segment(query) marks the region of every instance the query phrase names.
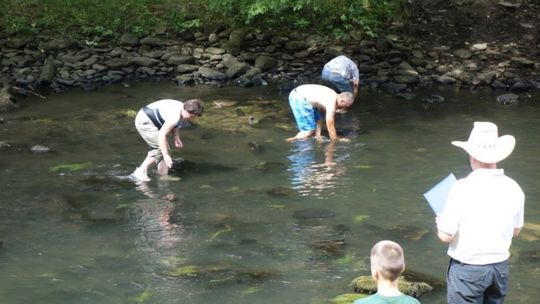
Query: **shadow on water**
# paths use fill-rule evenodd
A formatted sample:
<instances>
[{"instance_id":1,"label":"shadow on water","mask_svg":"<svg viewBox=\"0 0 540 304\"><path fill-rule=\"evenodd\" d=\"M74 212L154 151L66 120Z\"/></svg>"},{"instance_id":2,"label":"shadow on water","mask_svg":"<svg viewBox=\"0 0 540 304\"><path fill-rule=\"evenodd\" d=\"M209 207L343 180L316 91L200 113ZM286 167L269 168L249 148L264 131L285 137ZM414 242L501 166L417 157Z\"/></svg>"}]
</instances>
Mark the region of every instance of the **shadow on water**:
<instances>
[{"instance_id":1,"label":"shadow on water","mask_svg":"<svg viewBox=\"0 0 540 304\"><path fill-rule=\"evenodd\" d=\"M137 84L130 88L111 86L95 92L71 92L50 96L46 103L31 101L19 111L3 115L0 127L0 147L0 180L4 188L0 194L0 287L0 295L5 303L176 303L226 302L230 303L324 303L340 294L351 292L350 281L360 275L369 275L369 250L380 239L392 239L403 245L410 275L438 283L444 282L447 263L446 248L435 236L434 216L421 194L450 172L463 177L469 172L463 154L448 142L466 137L474 120L495 120L503 134L514 134L518 140L515 153L502 164L508 174L521 183L527 196L526 226L512 247L509 303L532 303L540 294L535 284L540 274L537 270L540 211L534 203L540 196L536 183L540 176L531 166L536 160L540 142L540 109L534 96L513 107L499 107L494 102L496 95L490 92L457 92L445 89L420 91L410 101L364 91L352 109L336 117L338 134L352 139L350 143L309 140L288 143L283 140L297 131L285 98L272 87L245 89L237 88L179 87L169 84ZM132 113L153 99L198 97L206 101L205 115L181 133L185 148L171 152L176 159L171 178L160 178L153 172L149 183L137 183L125 178L140 163L148 149L134 130ZM445 303L444 287L419 298L424 303ZM422 100L434 94L443 96L444 102ZM38 144L50 149L39 153L31 149Z\"/></svg>"},{"instance_id":2,"label":"shadow on water","mask_svg":"<svg viewBox=\"0 0 540 304\"><path fill-rule=\"evenodd\" d=\"M192 175L218 174L221 173L231 173L236 169L234 168L219 164L215 164L207 162L195 162L188 160L180 159L176 159L173 163L170 174L175 176Z\"/></svg>"}]
</instances>

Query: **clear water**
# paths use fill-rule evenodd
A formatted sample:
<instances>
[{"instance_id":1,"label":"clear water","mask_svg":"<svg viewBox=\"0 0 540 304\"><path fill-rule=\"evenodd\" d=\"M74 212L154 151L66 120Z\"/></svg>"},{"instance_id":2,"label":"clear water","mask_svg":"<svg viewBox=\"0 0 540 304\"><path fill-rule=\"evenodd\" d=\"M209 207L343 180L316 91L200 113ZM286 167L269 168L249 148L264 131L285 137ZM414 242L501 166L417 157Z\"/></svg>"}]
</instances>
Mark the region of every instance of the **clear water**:
<instances>
[{"instance_id":1,"label":"clear water","mask_svg":"<svg viewBox=\"0 0 540 304\"><path fill-rule=\"evenodd\" d=\"M27 100L19 111L1 115L0 140L11 144L10 148L0 150L0 242L0 299L4 303L323 303L340 294L351 292L349 284L354 277L368 274L368 257L371 246L380 239L394 239L405 248L407 268L444 281L447 264L446 246L436 239L433 214L421 194L450 172L462 177L468 173L466 155L448 142L467 138L474 120L496 121L502 134L516 135L517 150L500 165L521 184L526 194L526 223L540 224L537 159L540 143L540 108L538 96L524 97L519 107L496 106L494 93L447 90L418 91L419 98L432 93L444 95L448 102L427 107L418 102L397 100L387 96L364 92L352 110L338 118L338 131L352 138L351 143L283 142L297 132L285 98L272 87L251 89L198 87L182 89L171 84L151 83L129 87L111 86L92 93L76 91ZM173 154L194 164L175 174L180 180L153 180L144 186L117 178L129 174L144 158L147 148L134 129L133 119L124 115L127 110L138 110L142 105L160 98L192 98L207 100L207 109L196 128L180 131L185 147ZM512 247L509 303L533 303L540 295L537 282L540 276L538 230L526 229ZM215 107L210 101L220 99L237 101L247 115L238 117L234 107ZM424 303L445 303L445 290L441 289L419 299ZM29 148L39 143L52 149L47 153L32 153ZM253 108L259 123L250 127L246 122ZM69 171L56 166L82 163L82 169ZM344 242L343 246L323 246Z\"/></svg>"}]
</instances>

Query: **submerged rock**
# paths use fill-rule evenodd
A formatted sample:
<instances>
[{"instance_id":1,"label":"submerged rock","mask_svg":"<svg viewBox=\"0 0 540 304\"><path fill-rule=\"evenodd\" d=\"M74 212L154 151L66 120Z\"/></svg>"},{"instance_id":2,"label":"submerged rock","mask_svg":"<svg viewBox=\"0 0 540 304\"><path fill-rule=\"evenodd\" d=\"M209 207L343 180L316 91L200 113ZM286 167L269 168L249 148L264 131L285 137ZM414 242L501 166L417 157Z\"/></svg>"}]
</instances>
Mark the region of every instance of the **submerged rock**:
<instances>
[{"instance_id":1,"label":"submerged rock","mask_svg":"<svg viewBox=\"0 0 540 304\"><path fill-rule=\"evenodd\" d=\"M422 101L433 104L434 103L441 103L445 101L445 98L439 95L434 94L430 94L430 95L422 99Z\"/></svg>"},{"instance_id":2,"label":"submerged rock","mask_svg":"<svg viewBox=\"0 0 540 304\"><path fill-rule=\"evenodd\" d=\"M520 251L516 253L515 254L515 258L519 260L520 263L525 264L537 265L540 261L540 250L536 250L532 250L524 251Z\"/></svg>"},{"instance_id":3,"label":"submerged rock","mask_svg":"<svg viewBox=\"0 0 540 304\"><path fill-rule=\"evenodd\" d=\"M251 151L256 152L262 152L263 149L261 144L257 143L259 142L251 141L253 142L249 142L248 145Z\"/></svg>"},{"instance_id":4,"label":"submerged rock","mask_svg":"<svg viewBox=\"0 0 540 304\"><path fill-rule=\"evenodd\" d=\"M173 165L171 169L172 173L194 173L203 174L221 172L226 172L234 170L234 168L229 167L218 164L204 163L197 163L192 161L186 160L180 158L173 160Z\"/></svg>"},{"instance_id":5,"label":"submerged rock","mask_svg":"<svg viewBox=\"0 0 540 304\"><path fill-rule=\"evenodd\" d=\"M0 150L10 148L11 146L8 142L0 141Z\"/></svg>"},{"instance_id":6,"label":"submerged rock","mask_svg":"<svg viewBox=\"0 0 540 304\"><path fill-rule=\"evenodd\" d=\"M314 242L309 245L316 251L315 255L320 258L333 258L340 257L344 255L344 250L346 243L344 239L338 239L334 240L319 240Z\"/></svg>"},{"instance_id":7,"label":"submerged rock","mask_svg":"<svg viewBox=\"0 0 540 304\"><path fill-rule=\"evenodd\" d=\"M0 89L0 113L12 111L18 108L18 107L14 102L13 96L9 94L9 90L8 87L4 87Z\"/></svg>"},{"instance_id":8,"label":"submerged rock","mask_svg":"<svg viewBox=\"0 0 540 304\"><path fill-rule=\"evenodd\" d=\"M422 239L425 235L429 233L428 229L424 227L410 226L397 225L390 228L389 232L393 234L398 235L408 240L411 240L416 241Z\"/></svg>"},{"instance_id":9,"label":"submerged rock","mask_svg":"<svg viewBox=\"0 0 540 304\"><path fill-rule=\"evenodd\" d=\"M432 291L433 287L426 283L422 282L411 282L407 281L404 277L400 277L399 280L398 287L401 292L410 296L417 297L421 295ZM361 276L354 279L351 283L351 288L355 291L361 293L367 293L371 294L376 293L377 289L377 284L374 279L370 276Z\"/></svg>"},{"instance_id":10,"label":"submerged rock","mask_svg":"<svg viewBox=\"0 0 540 304\"><path fill-rule=\"evenodd\" d=\"M254 125L258 124L260 120L259 120L253 116L249 116L247 121L248 123L248 125Z\"/></svg>"},{"instance_id":11,"label":"submerged rock","mask_svg":"<svg viewBox=\"0 0 540 304\"><path fill-rule=\"evenodd\" d=\"M48 152L51 150L49 147L42 145L33 145L30 150L33 152L39 153L43 153Z\"/></svg>"},{"instance_id":12,"label":"submerged rock","mask_svg":"<svg viewBox=\"0 0 540 304\"><path fill-rule=\"evenodd\" d=\"M264 192L269 195L272 196L283 197L291 195L294 192L292 188L288 187L276 187L268 189Z\"/></svg>"},{"instance_id":13,"label":"submerged rock","mask_svg":"<svg viewBox=\"0 0 540 304\"><path fill-rule=\"evenodd\" d=\"M498 105L514 105L518 103L520 97L519 96L519 95L511 93L507 93L509 94L505 94L497 96L496 100Z\"/></svg>"},{"instance_id":14,"label":"submerged rock","mask_svg":"<svg viewBox=\"0 0 540 304\"><path fill-rule=\"evenodd\" d=\"M281 162L269 161L262 161L257 165L256 169L263 172L267 173L270 172L281 171L286 169L286 165L285 164Z\"/></svg>"},{"instance_id":15,"label":"submerged rock","mask_svg":"<svg viewBox=\"0 0 540 304\"><path fill-rule=\"evenodd\" d=\"M173 269L163 272L163 275L170 277L187 279L194 278L205 281L210 285L207 287L241 284L259 284L263 281L278 277L276 273L264 270L260 270L238 269L227 266L194 265L182 265Z\"/></svg>"},{"instance_id":16,"label":"submerged rock","mask_svg":"<svg viewBox=\"0 0 540 304\"><path fill-rule=\"evenodd\" d=\"M332 210L323 208L304 208L306 209L301 209L294 212L293 217L297 219L307 219L324 218L328 218L335 217L336 214Z\"/></svg>"},{"instance_id":17,"label":"submerged rock","mask_svg":"<svg viewBox=\"0 0 540 304\"><path fill-rule=\"evenodd\" d=\"M346 293L348 294L343 294L336 297L330 300L331 303L340 304L350 304L354 302L355 300L367 297L370 294L354 293Z\"/></svg>"},{"instance_id":18,"label":"submerged rock","mask_svg":"<svg viewBox=\"0 0 540 304\"><path fill-rule=\"evenodd\" d=\"M229 107L233 107L237 105L238 103L237 101L227 100L216 100L212 101L212 104L218 108Z\"/></svg>"}]
</instances>

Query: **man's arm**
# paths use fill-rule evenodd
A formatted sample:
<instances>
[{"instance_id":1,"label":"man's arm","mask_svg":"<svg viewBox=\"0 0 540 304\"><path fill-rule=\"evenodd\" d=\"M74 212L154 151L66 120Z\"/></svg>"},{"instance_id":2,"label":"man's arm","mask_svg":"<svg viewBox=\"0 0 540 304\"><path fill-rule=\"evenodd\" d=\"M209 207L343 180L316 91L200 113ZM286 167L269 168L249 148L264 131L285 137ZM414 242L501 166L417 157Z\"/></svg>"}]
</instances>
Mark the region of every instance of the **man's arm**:
<instances>
[{"instance_id":1,"label":"man's arm","mask_svg":"<svg viewBox=\"0 0 540 304\"><path fill-rule=\"evenodd\" d=\"M454 239L454 235L449 234L441 231L439 229L438 233L438 237L441 241L445 243L449 243Z\"/></svg>"},{"instance_id":2,"label":"man's arm","mask_svg":"<svg viewBox=\"0 0 540 304\"><path fill-rule=\"evenodd\" d=\"M328 133L331 140L338 140L337 133L335 127L335 111L328 111L327 109L326 114L326 124Z\"/></svg>"},{"instance_id":3,"label":"man's arm","mask_svg":"<svg viewBox=\"0 0 540 304\"><path fill-rule=\"evenodd\" d=\"M180 149L181 148L183 147L183 144L180 138L179 132L179 128L174 128L173 135L174 133L174 139L175 147Z\"/></svg>"},{"instance_id":4,"label":"man's arm","mask_svg":"<svg viewBox=\"0 0 540 304\"><path fill-rule=\"evenodd\" d=\"M315 135L318 139L321 136L322 132L322 119L319 119L316 123L316 126Z\"/></svg>"},{"instance_id":5,"label":"man's arm","mask_svg":"<svg viewBox=\"0 0 540 304\"><path fill-rule=\"evenodd\" d=\"M359 82L358 80L354 80L352 81L353 93L352 91L354 98L355 100L357 96L359 91Z\"/></svg>"},{"instance_id":6,"label":"man's arm","mask_svg":"<svg viewBox=\"0 0 540 304\"><path fill-rule=\"evenodd\" d=\"M441 241L445 243L449 243L454 239L455 235L444 232L438 229L437 234L437 235L440 240ZM435 219L437 226L439 226L440 217L438 215Z\"/></svg>"},{"instance_id":7,"label":"man's arm","mask_svg":"<svg viewBox=\"0 0 540 304\"><path fill-rule=\"evenodd\" d=\"M521 228L514 228L513 233L513 237L516 237L520 234Z\"/></svg>"}]
</instances>

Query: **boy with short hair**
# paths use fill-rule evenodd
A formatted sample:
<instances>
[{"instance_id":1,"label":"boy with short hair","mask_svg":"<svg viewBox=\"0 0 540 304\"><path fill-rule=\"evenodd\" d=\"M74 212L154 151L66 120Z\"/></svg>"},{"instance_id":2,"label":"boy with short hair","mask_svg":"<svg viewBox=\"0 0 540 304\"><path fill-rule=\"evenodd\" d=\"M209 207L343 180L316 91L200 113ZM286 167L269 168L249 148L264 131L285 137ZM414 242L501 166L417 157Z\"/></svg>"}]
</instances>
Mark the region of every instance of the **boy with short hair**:
<instances>
[{"instance_id":1,"label":"boy with short hair","mask_svg":"<svg viewBox=\"0 0 540 304\"><path fill-rule=\"evenodd\" d=\"M414 298L399 292L398 285L399 276L404 272L405 268L404 256L403 251L400 245L392 241L387 240L383 240L374 245L372 249L370 258L371 262L371 274L373 278L377 283L377 293L368 297L356 300L353 304L420 304L420 302Z\"/></svg>"},{"instance_id":2,"label":"boy with short hair","mask_svg":"<svg viewBox=\"0 0 540 304\"><path fill-rule=\"evenodd\" d=\"M136 180L146 182L151 180L147 174L149 166L156 164L160 175L168 175L168 169L172 167L173 161L169 152L169 146L167 136L172 133L174 137L174 143L176 148L183 148L183 143L180 138L179 129L183 127L197 117L202 115L204 108L202 101L198 99L191 99L184 102L171 99L163 99L154 102L140 109L135 119L135 125L138 132L145 141L152 149L148 152L146 157L141 164L131 175Z\"/></svg>"},{"instance_id":3,"label":"boy with short hair","mask_svg":"<svg viewBox=\"0 0 540 304\"><path fill-rule=\"evenodd\" d=\"M297 124L299 131L295 137L288 138L287 141L291 141L308 138L312 136L321 137L322 127L321 111L324 113L328 133L331 140L349 141L345 138L339 139L335 127L335 118L336 110L341 109L347 109L352 106L354 99L353 94L349 92L337 93L332 89L325 86L314 84L305 84L299 86L292 90L289 96L289 103Z\"/></svg>"}]
</instances>

